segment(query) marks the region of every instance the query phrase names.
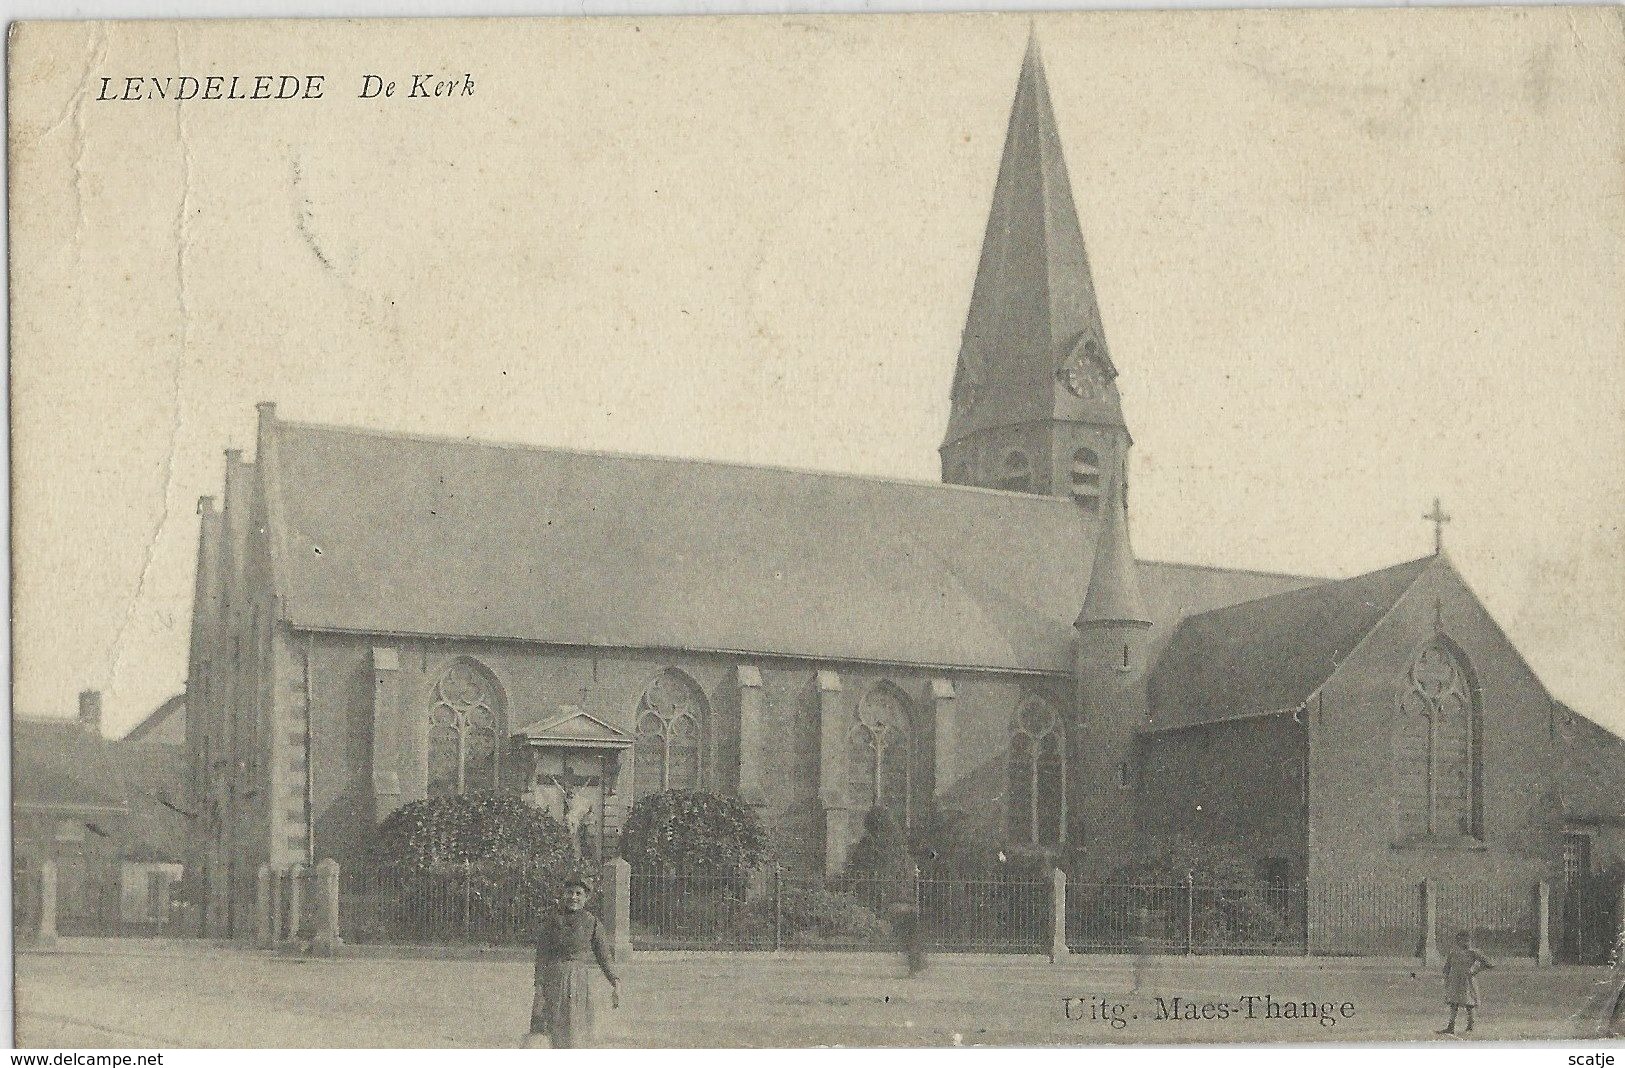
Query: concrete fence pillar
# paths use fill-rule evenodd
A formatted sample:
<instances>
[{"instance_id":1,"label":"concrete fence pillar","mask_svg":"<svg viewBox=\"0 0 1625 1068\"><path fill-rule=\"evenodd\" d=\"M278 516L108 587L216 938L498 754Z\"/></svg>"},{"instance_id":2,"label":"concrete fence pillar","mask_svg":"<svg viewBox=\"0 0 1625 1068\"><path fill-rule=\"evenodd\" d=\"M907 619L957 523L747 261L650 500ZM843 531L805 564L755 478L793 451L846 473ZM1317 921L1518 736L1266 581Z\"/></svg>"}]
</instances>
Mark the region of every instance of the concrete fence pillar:
<instances>
[{"instance_id":1,"label":"concrete fence pillar","mask_svg":"<svg viewBox=\"0 0 1625 1068\"><path fill-rule=\"evenodd\" d=\"M35 933L37 944L44 946L50 946L55 944L57 937L56 913L57 906L58 870L54 859L46 858L41 865L39 872L39 907L38 926Z\"/></svg>"},{"instance_id":2,"label":"concrete fence pillar","mask_svg":"<svg viewBox=\"0 0 1625 1068\"><path fill-rule=\"evenodd\" d=\"M307 899L306 886L307 868L302 864L295 864L290 869L288 875L289 890L288 895L288 914L285 941L299 942L304 926L304 913Z\"/></svg>"},{"instance_id":3,"label":"concrete fence pillar","mask_svg":"<svg viewBox=\"0 0 1625 1068\"><path fill-rule=\"evenodd\" d=\"M321 956L336 956L339 943L339 865L331 858L326 858L316 864L314 870L312 911L314 920L314 928L312 938L312 953Z\"/></svg>"},{"instance_id":4,"label":"concrete fence pillar","mask_svg":"<svg viewBox=\"0 0 1625 1068\"><path fill-rule=\"evenodd\" d=\"M1550 966L1553 962L1550 933L1550 884L1543 879L1536 883L1535 894L1535 912L1536 926L1535 955L1537 966Z\"/></svg>"},{"instance_id":5,"label":"concrete fence pillar","mask_svg":"<svg viewBox=\"0 0 1625 1068\"><path fill-rule=\"evenodd\" d=\"M1050 959L1052 963L1060 963L1070 954L1067 939L1067 877L1065 871L1057 867L1052 870L1051 933Z\"/></svg>"},{"instance_id":6,"label":"concrete fence pillar","mask_svg":"<svg viewBox=\"0 0 1625 1068\"><path fill-rule=\"evenodd\" d=\"M1421 902L1422 936L1420 954L1424 966L1432 968L1442 965L1442 958L1439 952L1437 937L1437 910L1438 890L1436 882L1430 878L1421 883Z\"/></svg>"},{"instance_id":7,"label":"concrete fence pillar","mask_svg":"<svg viewBox=\"0 0 1625 1068\"><path fill-rule=\"evenodd\" d=\"M600 917L610 938L612 956L619 962L629 959L631 952L630 927L630 864L623 858L616 857L602 864L599 881L602 893Z\"/></svg>"},{"instance_id":8,"label":"concrete fence pillar","mask_svg":"<svg viewBox=\"0 0 1625 1068\"><path fill-rule=\"evenodd\" d=\"M263 864L259 867L257 875L255 904L256 944L259 948L271 948L272 942L273 876L268 864Z\"/></svg>"}]
</instances>

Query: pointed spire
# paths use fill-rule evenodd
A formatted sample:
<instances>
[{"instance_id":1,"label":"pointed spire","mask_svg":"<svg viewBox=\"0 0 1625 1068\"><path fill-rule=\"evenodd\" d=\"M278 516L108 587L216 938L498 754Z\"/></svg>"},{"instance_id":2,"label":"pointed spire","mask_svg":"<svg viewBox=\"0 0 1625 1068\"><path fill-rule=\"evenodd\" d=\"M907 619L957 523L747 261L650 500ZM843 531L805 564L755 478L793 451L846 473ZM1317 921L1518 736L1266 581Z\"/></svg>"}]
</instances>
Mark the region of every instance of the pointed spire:
<instances>
[{"instance_id":1,"label":"pointed spire","mask_svg":"<svg viewBox=\"0 0 1625 1068\"><path fill-rule=\"evenodd\" d=\"M1110 626L1150 627L1151 623L1140 589L1136 563L1131 548L1121 486L1114 486L1108 494L1110 502L1097 546L1088 588L1081 611L1075 623L1077 628Z\"/></svg>"},{"instance_id":2,"label":"pointed spire","mask_svg":"<svg viewBox=\"0 0 1625 1068\"><path fill-rule=\"evenodd\" d=\"M1052 106L1036 31L1029 39L1013 103L954 382L954 403L947 434L949 443L975 431L1042 420L1061 420L1124 427L1110 357Z\"/></svg>"}]
</instances>

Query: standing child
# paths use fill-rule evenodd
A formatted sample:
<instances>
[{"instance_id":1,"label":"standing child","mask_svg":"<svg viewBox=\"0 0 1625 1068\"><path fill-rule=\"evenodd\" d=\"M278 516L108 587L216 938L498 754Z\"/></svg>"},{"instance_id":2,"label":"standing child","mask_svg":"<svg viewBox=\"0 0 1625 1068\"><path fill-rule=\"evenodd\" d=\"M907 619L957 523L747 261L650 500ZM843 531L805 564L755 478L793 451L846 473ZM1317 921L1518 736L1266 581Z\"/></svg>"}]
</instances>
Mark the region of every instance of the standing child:
<instances>
[{"instance_id":1,"label":"standing child","mask_svg":"<svg viewBox=\"0 0 1625 1068\"><path fill-rule=\"evenodd\" d=\"M1447 999L1450 1009L1449 1021L1439 1034L1454 1034L1458 1011L1465 1008L1466 1024L1463 1033L1471 1033L1474 1023L1474 1008L1478 1005L1477 973L1494 967L1490 961L1472 946L1470 932L1463 930L1456 935L1456 946L1446 958L1444 965Z\"/></svg>"},{"instance_id":2,"label":"standing child","mask_svg":"<svg viewBox=\"0 0 1625 1068\"><path fill-rule=\"evenodd\" d=\"M612 988L612 1007L619 1007L619 981L608 954L606 930L596 916L585 908L591 888L584 876L573 876L567 879L561 908L545 916L537 935L533 1004L527 1046L546 1035L554 1048L572 1048L592 1045L594 1021L591 993L591 963L594 959Z\"/></svg>"}]
</instances>

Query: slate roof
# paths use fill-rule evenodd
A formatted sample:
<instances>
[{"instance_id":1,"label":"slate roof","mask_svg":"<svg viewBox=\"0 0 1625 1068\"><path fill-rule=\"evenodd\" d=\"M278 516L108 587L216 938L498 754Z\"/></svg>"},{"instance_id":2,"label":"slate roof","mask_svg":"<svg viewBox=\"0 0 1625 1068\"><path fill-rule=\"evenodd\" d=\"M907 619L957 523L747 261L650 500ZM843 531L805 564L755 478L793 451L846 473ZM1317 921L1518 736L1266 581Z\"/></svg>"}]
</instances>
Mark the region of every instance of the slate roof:
<instances>
[{"instance_id":1,"label":"slate roof","mask_svg":"<svg viewBox=\"0 0 1625 1068\"><path fill-rule=\"evenodd\" d=\"M1328 677L1436 558L1429 556L1340 581L1327 582L1190 616L1181 622L1149 678L1150 729L1162 730L1297 709Z\"/></svg>"},{"instance_id":2,"label":"slate roof","mask_svg":"<svg viewBox=\"0 0 1625 1068\"><path fill-rule=\"evenodd\" d=\"M598 647L686 649L951 667L1071 673L1074 620L1085 598L1097 529L1071 501L951 485L697 461L394 435L273 420L265 439L276 455L258 468L272 483L270 509L286 616L295 627L314 630L501 638ZM1168 629L1183 614L1320 581L1302 577L1142 562L1142 587L1153 621Z\"/></svg>"},{"instance_id":3,"label":"slate roof","mask_svg":"<svg viewBox=\"0 0 1625 1068\"><path fill-rule=\"evenodd\" d=\"M1563 760L1562 799L1565 817L1580 823L1625 823L1625 740L1565 705L1558 703Z\"/></svg>"},{"instance_id":4,"label":"slate roof","mask_svg":"<svg viewBox=\"0 0 1625 1068\"><path fill-rule=\"evenodd\" d=\"M954 405L944 439L950 443L985 429L1055 419L1121 427L1125 425L1104 329L1038 44L1031 38L1014 97L954 379ZM1102 373L1103 387L1098 396L1081 397L1058 385L1057 372L1073 353L1088 350Z\"/></svg>"},{"instance_id":5,"label":"slate roof","mask_svg":"<svg viewBox=\"0 0 1625 1068\"><path fill-rule=\"evenodd\" d=\"M146 717L124 734L121 741L173 744L184 744L185 733L185 692L171 696Z\"/></svg>"},{"instance_id":6,"label":"slate roof","mask_svg":"<svg viewBox=\"0 0 1625 1068\"><path fill-rule=\"evenodd\" d=\"M87 733L77 720L15 718L12 725L12 797L15 811L42 811L61 815L123 813L128 809L121 776L110 759L106 742Z\"/></svg>"}]
</instances>

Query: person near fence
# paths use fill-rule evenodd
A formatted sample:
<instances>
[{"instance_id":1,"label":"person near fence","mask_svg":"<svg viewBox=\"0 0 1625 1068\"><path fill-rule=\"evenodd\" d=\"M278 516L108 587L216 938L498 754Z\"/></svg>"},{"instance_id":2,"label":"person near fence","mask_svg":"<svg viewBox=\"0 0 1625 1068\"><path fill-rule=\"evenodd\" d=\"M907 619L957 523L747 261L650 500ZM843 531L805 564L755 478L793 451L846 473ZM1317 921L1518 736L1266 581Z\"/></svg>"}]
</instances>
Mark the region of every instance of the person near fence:
<instances>
[{"instance_id":1,"label":"person near fence","mask_svg":"<svg viewBox=\"0 0 1625 1068\"><path fill-rule=\"evenodd\" d=\"M887 881L888 907L889 919L900 950L904 956L908 975L912 977L920 974L926 967L923 924L921 918L918 896L919 871L910 855L905 850L895 863Z\"/></svg>"},{"instance_id":2,"label":"person near fence","mask_svg":"<svg viewBox=\"0 0 1625 1068\"><path fill-rule=\"evenodd\" d=\"M612 1007L620 1005L620 982L611 959L608 934L597 916L585 908L592 887L585 876L576 875L566 879L561 907L545 916L537 933L533 999L530 1027L525 1046L538 1046L544 1038L556 1049L591 1046L594 1034L594 1017L591 993L592 965L594 961L612 987Z\"/></svg>"},{"instance_id":3,"label":"person near fence","mask_svg":"<svg viewBox=\"0 0 1625 1068\"><path fill-rule=\"evenodd\" d=\"M1151 962L1151 916L1149 908L1143 905L1137 909L1136 930L1134 937L1134 960L1132 986L1130 993L1137 994L1141 991L1147 971Z\"/></svg>"},{"instance_id":4,"label":"person near fence","mask_svg":"<svg viewBox=\"0 0 1625 1068\"><path fill-rule=\"evenodd\" d=\"M1447 956L1444 963L1447 1000L1449 1007L1449 1022L1438 1034L1454 1034L1459 1010L1465 1009L1465 1033L1471 1033L1474 1025L1474 1012L1479 1000L1476 977L1479 972L1493 968L1493 964L1472 945L1471 932L1463 930L1456 935L1456 946Z\"/></svg>"}]
</instances>

